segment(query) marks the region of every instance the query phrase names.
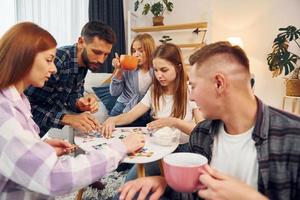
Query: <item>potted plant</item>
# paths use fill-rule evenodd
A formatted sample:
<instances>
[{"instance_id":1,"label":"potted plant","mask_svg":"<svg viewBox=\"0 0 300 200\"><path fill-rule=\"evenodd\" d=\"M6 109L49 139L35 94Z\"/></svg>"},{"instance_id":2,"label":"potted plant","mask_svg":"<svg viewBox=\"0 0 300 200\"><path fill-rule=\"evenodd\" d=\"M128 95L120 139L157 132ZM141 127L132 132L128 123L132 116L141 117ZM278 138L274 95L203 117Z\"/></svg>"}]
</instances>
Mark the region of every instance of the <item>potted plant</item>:
<instances>
[{"instance_id":1,"label":"potted plant","mask_svg":"<svg viewBox=\"0 0 300 200\"><path fill-rule=\"evenodd\" d=\"M300 46L298 42L300 35L300 30L293 26L287 26L289 27L279 29L280 32L274 40L273 43L273 51L268 55L267 59L269 67L269 70L273 72L273 77L279 76L283 71L286 78L286 96L300 96L300 67L299 62L300 56L294 53L289 50L290 42L294 42L298 50L300 50Z\"/></svg>"},{"instance_id":2,"label":"potted plant","mask_svg":"<svg viewBox=\"0 0 300 200\"><path fill-rule=\"evenodd\" d=\"M146 15L150 12L149 11L153 14L153 26L164 25L163 23L163 19L164 19L163 15L166 10L170 12L174 10L173 9L174 6L172 2L168 0L166 0L152 1L148 3L145 3L144 0L136 0L135 4L134 5L134 10L137 11L140 6L140 5L144 5L142 13L142 15Z\"/></svg>"}]
</instances>

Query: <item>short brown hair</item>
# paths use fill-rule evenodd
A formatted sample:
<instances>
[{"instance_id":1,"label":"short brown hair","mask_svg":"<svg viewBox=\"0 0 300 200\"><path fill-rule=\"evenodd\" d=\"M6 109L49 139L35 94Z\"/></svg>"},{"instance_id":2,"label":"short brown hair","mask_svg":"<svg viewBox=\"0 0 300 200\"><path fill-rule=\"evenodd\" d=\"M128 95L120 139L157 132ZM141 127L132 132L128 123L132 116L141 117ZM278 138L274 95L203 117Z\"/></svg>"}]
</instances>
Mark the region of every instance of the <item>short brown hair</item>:
<instances>
[{"instance_id":1,"label":"short brown hair","mask_svg":"<svg viewBox=\"0 0 300 200\"><path fill-rule=\"evenodd\" d=\"M146 58L147 59L146 62L148 69L152 66L152 55L155 49L155 42L153 38L150 34L146 33L142 34L138 34L133 40L131 44L131 54L133 54L133 44L136 40L137 41L141 42L141 44L145 52Z\"/></svg>"},{"instance_id":2,"label":"short brown hair","mask_svg":"<svg viewBox=\"0 0 300 200\"><path fill-rule=\"evenodd\" d=\"M0 40L0 89L5 88L21 80L29 73L32 67L35 58L38 53L44 51L55 48L57 44L56 41L50 33L37 25L33 23L29 22L24 22L15 25L8 30L2 37Z\"/></svg>"},{"instance_id":3,"label":"short brown hair","mask_svg":"<svg viewBox=\"0 0 300 200\"><path fill-rule=\"evenodd\" d=\"M112 28L110 26L99 21L88 21L83 27L81 31L81 37L83 37L87 43L88 43L92 42L95 37L96 37L101 40L103 40L112 45L114 45L116 42L116 35Z\"/></svg>"},{"instance_id":4,"label":"short brown hair","mask_svg":"<svg viewBox=\"0 0 300 200\"><path fill-rule=\"evenodd\" d=\"M189 61L191 65L194 65L195 63L199 66L204 62L210 58L217 55L224 54L228 56L235 61L246 68L249 72L249 60L247 57L246 53L238 46L234 46L230 44L231 43L224 41L220 41L222 42L218 42L210 44L198 50L189 57Z\"/></svg>"}]
</instances>

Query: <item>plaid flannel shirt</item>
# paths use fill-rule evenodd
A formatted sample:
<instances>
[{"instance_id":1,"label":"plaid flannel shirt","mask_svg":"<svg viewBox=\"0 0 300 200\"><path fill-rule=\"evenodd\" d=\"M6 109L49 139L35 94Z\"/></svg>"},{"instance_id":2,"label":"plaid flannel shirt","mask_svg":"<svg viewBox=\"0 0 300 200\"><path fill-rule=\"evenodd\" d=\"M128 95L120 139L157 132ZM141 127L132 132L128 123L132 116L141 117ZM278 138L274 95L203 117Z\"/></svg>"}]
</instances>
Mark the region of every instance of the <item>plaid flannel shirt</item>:
<instances>
[{"instance_id":1,"label":"plaid flannel shirt","mask_svg":"<svg viewBox=\"0 0 300 200\"><path fill-rule=\"evenodd\" d=\"M33 200L36 199L54 199L54 196L66 194L77 190L95 181L118 166L120 160L125 156L126 152L125 146L120 140L116 140L108 147L98 150L92 151L86 154L82 154L76 157L67 157L63 159L58 158L54 149L49 145L41 140L38 134L39 129L31 118L29 102L24 94L20 95L14 86L10 88L0 91L0 164L0 200L23 199Z\"/></svg>"},{"instance_id":2,"label":"plaid flannel shirt","mask_svg":"<svg viewBox=\"0 0 300 200\"><path fill-rule=\"evenodd\" d=\"M63 126L61 120L64 114L65 110L70 110L74 112L80 112L76 107L76 102L79 98L83 96L84 88L84 80L86 76L88 68L84 67L79 67L77 60L77 52L76 45L66 46L57 49L56 57L54 62L57 68L57 73L51 76L51 77L45 84L43 88L29 87L25 92L31 104L32 110L33 118L40 128L40 135L41 137L46 134L49 129L53 127L56 128L62 128Z\"/></svg>"},{"instance_id":3,"label":"plaid flannel shirt","mask_svg":"<svg viewBox=\"0 0 300 200\"><path fill-rule=\"evenodd\" d=\"M255 146L257 151L257 156L259 169L258 178L258 190L269 198L279 200L296 200L300 199L300 117L266 105L258 99L257 100L258 107L255 127L252 134L252 138L255 142ZM218 120L205 120L197 125L192 132L190 139L190 151L192 152L201 154L207 157L210 163L212 156L212 152L214 137L218 132L221 122ZM200 199L197 195L197 193L181 193L168 190L169 194L171 195L171 199L191 200ZM228 162L230 162L230 158L228 158Z\"/></svg>"}]
</instances>

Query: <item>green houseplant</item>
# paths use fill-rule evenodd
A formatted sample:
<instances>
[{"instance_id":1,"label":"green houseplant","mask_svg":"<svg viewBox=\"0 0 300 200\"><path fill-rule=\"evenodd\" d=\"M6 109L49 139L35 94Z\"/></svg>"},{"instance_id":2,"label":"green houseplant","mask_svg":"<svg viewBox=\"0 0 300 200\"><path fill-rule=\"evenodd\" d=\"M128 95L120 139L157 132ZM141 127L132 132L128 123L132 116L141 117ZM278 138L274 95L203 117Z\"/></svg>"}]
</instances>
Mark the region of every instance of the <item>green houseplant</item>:
<instances>
[{"instance_id":1,"label":"green houseplant","mask_svg":"<svg viewBox=\"0 0 300 200\"><path fill-rule=\"evenodd\" d=\"M300 96L300 70L299 61L300 57L294 53L289 50L290 42L294 42L300 51L300 46L298 42L300 35L300 30L293 26L287 26L289 27L279 29L280 33L276 37L273 42L273 48L272 52L268 55L267 59L269 67L269 70L273 72L273 77L276 77L280 75L284 72L284 75L287 77L286 82L286 95L291 96Z\"/></svg>"},{"instance_id":2,"label":"green houseplant","mask_svg":"<svg viewBox=\"0 0 300 200\"><path fill-rule=\"evenodd\" d=\"M136 0L134 5L134 9L136 12L141 5L145 6L143 8L142 14L145 15L146 15L150 12L149 11L153 14L153 25L155 26L160 25L164 25L163 23L163 19L164 19L163 15L166 10L172 13L174 5L171 1L167 0L152 1L145 3L144 0Z\"/></svg>"}]
</instances>

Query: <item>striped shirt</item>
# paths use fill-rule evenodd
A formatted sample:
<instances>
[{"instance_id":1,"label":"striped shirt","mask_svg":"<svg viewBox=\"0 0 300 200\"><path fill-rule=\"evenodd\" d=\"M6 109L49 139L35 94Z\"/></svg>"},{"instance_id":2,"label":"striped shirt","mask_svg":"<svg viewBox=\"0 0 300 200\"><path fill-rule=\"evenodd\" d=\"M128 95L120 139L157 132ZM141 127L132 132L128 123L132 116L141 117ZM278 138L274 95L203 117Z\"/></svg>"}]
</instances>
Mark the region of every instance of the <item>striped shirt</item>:
<instances>
[{"instance_id":1,"label":"striped shirt","mask_svg":"<svg viewBox=\"0 0 300 200\"><path fill-rule=\"evenodd\" d=\"M38 199L54 199L54 196L66 194L77 190L97 180L107 173L115 169L126 153L126 149L123 143L119 140L115 140L109 147L99 150L92 151L86 154L75 157L67 157L63 159L58 158L54 149L49 145L41 140L38 134L40 130L31 118L29 102L24 94L19 94L15 87L11 87L0 91L0 186L0 200L25 199L31 200Z\"/></svg>"},{"instance_id":2,"label":"striped shirt","mask_svg":"<svg viewBox=\"0 0 300 200\"><path fill-rule=\"evenodd\" d=\"M43 88L29 87L25 92L31 104L32 108L33 119L37 123L40 128L40 135L41 137L46 134L49 129L53 127L56 128L62 128L63 126L61 122L65 110L70 110L74 112L80 112L76 107L76 102L79 98L83 96L84 88L84 80L86 76L88 68L84 67L79 67L77 60L77 53L76 44L71 46L65 46L57 49L56 56L54 62L57 68L57 73L51 76L51 77L45 84Z\"/></svg>"},{"instance_id":3,"label":"striped shirt","mask_svg":"<svg viewBox=\"0 0 300 200\"><path fill-rule=\"evenodd\" d=\"M252 138L255 142L255 146L257 151L258 167L258 190L269 198L271 199L284 200L293 200L300 199L300 117L291 114L263 104L259 99L257 99L258 107L255 126L252 134ZM223 124L217 120L212 121L206 120L197 125L193 131L190 138L190 151L201 154L207 157L210 163L212 156L212 149L215 136L218 132L219 126ZM199 199L196 193L179 193L172 191L171 192L172 199L179 199L190 200ZM228 158L228 163L230 159Z\"/></svg>"}]
</instances>

